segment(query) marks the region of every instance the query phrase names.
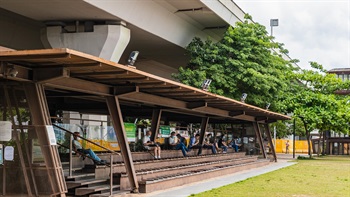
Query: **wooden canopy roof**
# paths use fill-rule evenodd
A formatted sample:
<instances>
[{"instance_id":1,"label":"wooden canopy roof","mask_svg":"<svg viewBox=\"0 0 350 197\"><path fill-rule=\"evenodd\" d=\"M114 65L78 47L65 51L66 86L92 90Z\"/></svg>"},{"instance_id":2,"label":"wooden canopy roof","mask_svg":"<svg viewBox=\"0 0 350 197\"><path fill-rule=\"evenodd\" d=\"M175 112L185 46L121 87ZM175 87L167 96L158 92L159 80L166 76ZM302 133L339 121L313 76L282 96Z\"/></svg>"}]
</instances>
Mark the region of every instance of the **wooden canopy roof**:
<instances>
[{"instance_id":1,"label":"wooden canopy roof","mask_svg":"<svg viewBox=\"0 0 350 197\"><path fill-rule=\"evenodd\" d=\"M41 50L9 51L0 52L0 60L1 64L0 77L0 81L5 79L18 81L39 82L54 90L65 90L59 93L68 96L85 97L89 97L93 96L99 98L106 96L115 95L121 100L133 103L139 103L166 109L174 112L212 116L217 118L234 119L249 121L260 121L273 122L277 120L285 120L290 119L288 116L270 111L235 100L218 95L177 82L160 77L140 70L76 51L68 49L45 49ZM15 76L9 75L10 68L15 68L19 73Z\"/></svg>"}]
</instances>

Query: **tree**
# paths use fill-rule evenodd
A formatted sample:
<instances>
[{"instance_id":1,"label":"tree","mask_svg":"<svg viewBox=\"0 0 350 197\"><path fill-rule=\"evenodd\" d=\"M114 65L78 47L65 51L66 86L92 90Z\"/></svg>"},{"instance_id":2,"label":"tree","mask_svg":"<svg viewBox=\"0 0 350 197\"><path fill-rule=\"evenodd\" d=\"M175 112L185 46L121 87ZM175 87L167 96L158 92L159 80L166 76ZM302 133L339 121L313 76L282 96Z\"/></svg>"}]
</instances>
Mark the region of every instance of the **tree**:
<instances>
[{"instance_id":1,"label":"tree","mask_svg":"<svg viewBox=\"0 0 350 197\"><path fill-rule=\"evenodd\" d=\"M310 139L310 132L315 129L319 129L321 133L327 130L336 130L344 132L349 130L349 115L347 114L349 110L349 99L333 94L337 90L349 88L350 81L345 83L331 74L327 74L323 67L315 62L311 62L312 70L304 70L292 65L298 60L286 60L277 52L288 53L286 49L283 48L283 44L272 42L270 37L267 32L265 27L257 23L250 22L251 17L246 14L244 22L237 22L235 27L229 27L224 35L223 39L215 43L210 40L203 41L196 37L189 45L187 49L191 59L186 68L180 67L179 73L172 75L177 79L183 83L199 88L203 80L208 78L213 80L208 91L238 100L243 92L248 94L247 103L265 108L267 103L271 103L270 109L277 112L294 114L293 117L302 122L309 144L309 148L311 148ZM286 127L279 135L284 136L290 133ZM311 156L311 149L309 153Z\"/></svg>"},{"instance_id":2,"label":"tree","mask_svg":"<svg viewBox=\"0 0 350 197\"><path fill-rule=\"evenodd\" d=\"M285 93L286 98L283 102L285 107L285 111L293 114L303 122L309 146L309 155L311 158L311 145L310 132L316 129L319 130L320 137L326 130L335 130L341 132L348 132L350 119L348 113L350 109L350 104L345 101L349 98L340 95L336 95L334 91L350 87L348 82L343 82L335 77L335 75L326 73L322 66L315 62L311 62L311 67L315 70L302 70L293 74L293 78L301 83L290 86L290 91ZM318 150L320 150L319 146Z\"/></svg>"},{"instance_id":3,"label":"tree","mask_svg":"<svg viewBox=\"0 0 350 197\"><path fill-rule=\"evenodd\" d=\"M267 103L271 103L271 109L279 112L278 100L282 97L285 90L289 85L288 75L296 69L291 64L297 60L287 61L274 51L280 51L287 52L280 43L271 42L271 38L268 34L265 27L257 23L250 22L251 17L247 14L244 22L237 22L235 27L229 27L224 35L223 39L216 43L209 40L203 41L196 37L189 45L187 49L191 59L187 67L180 67L179 73L172 75L182 83L196 87L200 87L204 79L213 79L208 91L232 98L239 99L244 92L248 94L246 102L258 106L265 108Z\"/></svg>"}]
</instances>

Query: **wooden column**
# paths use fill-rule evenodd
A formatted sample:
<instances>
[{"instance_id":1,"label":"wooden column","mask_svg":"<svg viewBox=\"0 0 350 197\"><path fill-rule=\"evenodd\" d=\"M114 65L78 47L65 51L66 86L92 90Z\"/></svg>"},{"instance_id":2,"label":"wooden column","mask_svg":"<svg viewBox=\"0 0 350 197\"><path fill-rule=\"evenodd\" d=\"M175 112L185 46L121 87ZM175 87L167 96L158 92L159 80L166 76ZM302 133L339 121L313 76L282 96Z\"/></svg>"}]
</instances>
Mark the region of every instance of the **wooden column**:
<instances>
[{"instance_id":1,"label":"wooden column","mask_svg":"<svg viewBox=\"0 0 350 197\"><path fill-rule=\"evenodd\" d=\"M160 120L161 118L162 110L156 109L157 110L153 110L151 124L151 133L152 131L151 141L152 141L156 142L155 141L158 135L159 131Z\"/></svg>"},{"instance_id":2,"label":"wooden column","mask_svg":"<svg viewBox=\"0 0 350 197\"><path fill-rule=\"evenodd\" d=\"M272 136L270 131L269 126L268 124L264 124L264 127L268 137L268 139L272 152L275 162L277 162L277 156L276 154L274 145L272 140Z\"/></svg>"},{"instance_id":3,"label":"wooden column","mask_svg":"<svg viewBox=\"0 0 350 197\"><path fill-rule=\"evenodd\" d=\"M134 166L130 149L127 138L122 115L119 103L119 99L115 96L108 96L106 99L107 104L111 120L112 120L114 130L117 137L118 144L120 145L120 148L128 176L132 191L132 192L137 193L138 193L138 188L139 188Z\"/></svg>"},{"instance_id":4,"label":"wooden column","mask_svg":"<svg viewBox=\"0 0 350 197\"><path fill-rule=\"evenodd\" d=\"M208 125L209 119L209 117L204 117L203 119L202 117L201 126L200 135L199 144L203 145L205 132L206 132L206 129Z\"/></svg>"},{"instance_id":5,"label":"wooden column","mask_svg":"<svg viewBox=\"0 0 350 197\"><path fill-rule=\"evenodd\" d=\"M253 122L253 127L254 129L259 142L260 148L262 152L264 158L266 159L267 157L263 142L262 136L261 133L259 126L257 122Z\"/></svg>"},{"instance_id":6,"label":"wooden column","mask_svg":"<svg viewBox=\"0 0 350 197\"><path fill-rule=\"evenodd\" d=\"M20 142L19 139L20 141L18 134L17 129L14 129L14 133L11 135L14 137L17 148L21 166L24 177L28 196L32 196L32 190L30 185L28 173L27 172L23 154ZM12 124L13 126L17 126L15 124L15 120L14 115L12 109L11 99L10 98L7 87L8 86L4 85L4 92L6 100L7 105L10 113Z\"/></svg>"},{"instance_id":7,"label":"wooden column","mask_svg":"<svg viewBox=\"0 0 350 197\"><path fill-rule=\"evenodd\" d=\"M45 125L52 125L50 117L45 93L43 85L35 83L24 84L24 87L28 104L31 114L32 119L32 123L35 127L36 134L39 142L44 159L45 165L46 170L48 178L47 182L52 191L51 195L57 195L64 196L67 191L66 183L65 183L63 171L60 160L58 150L56 145L51 145L47 130Z\"/></svg>"}]
</instances>

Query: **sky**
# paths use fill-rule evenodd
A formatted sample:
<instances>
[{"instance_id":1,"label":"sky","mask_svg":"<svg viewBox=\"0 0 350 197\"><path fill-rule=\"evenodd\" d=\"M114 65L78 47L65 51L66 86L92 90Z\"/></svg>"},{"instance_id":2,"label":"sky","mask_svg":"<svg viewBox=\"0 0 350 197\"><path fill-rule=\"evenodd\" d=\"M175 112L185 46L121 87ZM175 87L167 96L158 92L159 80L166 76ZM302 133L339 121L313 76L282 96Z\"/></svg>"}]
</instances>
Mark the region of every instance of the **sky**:
<instances>
[{"instance_id":1,"label":"sky","mask_svg":"<svg viewBox=\"0 0 350 197\"><path fill-rule=\"evenodd\" d=\"M270 19L279 19L279 26L273 28L273 34L275 41L285 44L285 48L289 51L289 56L293 59L301 60L298 64L301 68L310 69L309 61L314 61L322 65L325 69L329 70L335 68L350 68L350 0L296 0L292 1L288 0L233 0L244 12L249 14L253 17L253 21L257 22L265 26L268 32L271 32Z\"/></svg>"}]
</instances>

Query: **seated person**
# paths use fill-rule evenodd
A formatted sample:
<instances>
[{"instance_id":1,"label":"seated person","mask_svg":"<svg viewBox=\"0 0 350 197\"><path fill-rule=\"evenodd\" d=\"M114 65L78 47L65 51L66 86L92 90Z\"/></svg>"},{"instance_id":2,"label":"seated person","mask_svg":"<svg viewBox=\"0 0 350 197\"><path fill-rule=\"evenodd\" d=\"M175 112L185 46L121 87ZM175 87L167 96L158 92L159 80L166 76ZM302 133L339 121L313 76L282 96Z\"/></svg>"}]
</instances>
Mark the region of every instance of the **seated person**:
<instances>
[{"instance_id":1,"label":"seated person","mask_svg":"<svg viewBox=\"0 0 350 197\"><path fill-rule=\"evenodd\" d=\"M187 151L188 153L188 150L185 144L186 139L179 134L177 134L178 141L175 148L177 149L175 150L181 150L184 157L188 156L186 154Z\"/></svg>"},{"instance_id":2,"label":"seated person","mask_svg":"<svg viewBox=\"0 0 350 197\"><path fill-rule=\"evenodd\" d=\"M193 140L192 139L192 138L191 138L189 146L189 150L192 149L199 149L197 155L201 155L202 151L202 146L199 142L200 136L201 135L197 134L193 137Z\"/></svg>"},{"instance_id":3,"label":"seated person","mask_svg":"<svg viewBox=\"0 0 350 197\"><path fill-rule=\"evenodd\" d=\"M105 165L106 164L106 160L102 160L90 149L84 149L78 140L78 137L80 137L80 133L78 132L74 132L73 137L73 149L76 153L85 154L92 158L95 164L101 165Z\"/></svg>"},{"instance_id":4,"label":"seated person","mask_svg":"<svg viewBox=\"0 0 350 197\"><path fill-rule=\"evenodd\" d=\"M228 146L227 146L224 135L222 135L218 141L217 145L218 143L218 148L221 148L223 151L223 153L227 153Z\"/></svg>"},{"instance_id":5,"label":"seated person","mask_svg":"<svg viewBox=\"0 0 350 197\"><path fill-rule=\"evenodd\" d=\"M230 144L235 151L236 152L238 152L238 148L241 146L240 141L238 138L233 138L230 143Z\"/></svg>"},{"instance_id":6,"label":"seated person","mask_svg":"<svg viewBox=\"0 0 350 197\"><path fill-rule=\"evenodd\" d=\"M143 145L146 150L154 150L154 155L155 159L160 159L161 157L160 158L161 149L159 145L150 139L152 133L151 131L147 131L145 136L143 138Z\"/></svg>"},{"instance_id":7,"label":"seated person","mask_svg":"<svg viewBox=\"0 0 350 197\"><path fill-rule=\"evenodd\" d=\"M208 134L204 141L203 149L204 148L206 148L211 149L213 154L216 154L216 146L214 140L212 139L212 135L210 134Z\"/></svg>"},{"instance_id":8,"label":"seated person","mask_svg":"<svg viewBox=\"0 0 350 197\"><path fill-rule=\"evenodd\" d=\"M171 136L169 138L169 145L170 149L175 150L176 149L177 141L177 137L175 136L175 132L171 132Z\"/></svg>"}]
</instances>

